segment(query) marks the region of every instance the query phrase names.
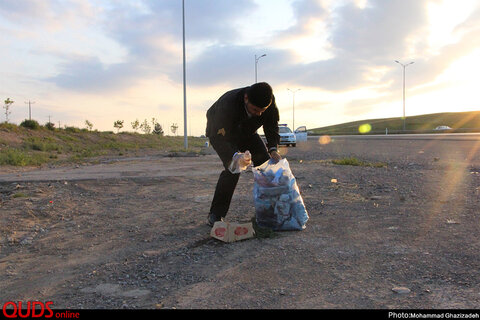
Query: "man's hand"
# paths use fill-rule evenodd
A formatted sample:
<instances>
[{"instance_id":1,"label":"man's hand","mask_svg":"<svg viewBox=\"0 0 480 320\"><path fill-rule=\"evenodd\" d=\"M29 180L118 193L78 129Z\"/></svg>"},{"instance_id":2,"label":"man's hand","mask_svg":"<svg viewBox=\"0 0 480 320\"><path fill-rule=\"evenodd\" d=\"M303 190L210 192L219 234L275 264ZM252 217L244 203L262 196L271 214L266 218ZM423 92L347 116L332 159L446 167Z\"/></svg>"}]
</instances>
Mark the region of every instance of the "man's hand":
<instances>
[{"instance_id":1,"label":"man's hand","mask_svg":"<svg viewBox=\"0 0 480 320\"><path fill-rule=\"evenodd\" d=\"M276 163L280 160L282 159L281 155L276 151L275 150L270 152L270 156L274 161Z\"/></svg>"}]
</instances>

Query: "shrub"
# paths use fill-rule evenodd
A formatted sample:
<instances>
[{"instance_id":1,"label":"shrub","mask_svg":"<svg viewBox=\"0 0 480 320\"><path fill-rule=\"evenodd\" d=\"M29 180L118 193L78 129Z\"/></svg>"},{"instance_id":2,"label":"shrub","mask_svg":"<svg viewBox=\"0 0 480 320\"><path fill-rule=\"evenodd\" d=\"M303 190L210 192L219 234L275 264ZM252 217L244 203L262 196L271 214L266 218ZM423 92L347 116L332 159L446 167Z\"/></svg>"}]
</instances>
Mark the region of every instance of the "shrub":
<instances>
[{"instance_id":1,"label":"shrub","mask_svg":"<svg viewBox=\"0 0 480 320\"><path fill-rule=\"evenodd\" d=\"M82 131L78 128L71 126L66 126L65 129L66 132L73 133L78 133Z\"/></svg>"},{"instance_id":2,"label":"shrub","mask_svg":"<svg viewBox=\"0 0 480 320\"><path fill-rule=\"evenodd\" d=\"M18 128L18 126L14 124L5 122L1 123L0 124L0 130L8 132L11 131L16 131Z\"/></svg>"},{"instance_id":3,"label":"shrub","mask_svg":"<svg viewBox=\"0 0 480 320\"><path fill-rule=\"evenodd\" d=\"M46 128L53 131L55 130L55 124L51 122L47 122L45 125Z\"/></svg>"},{"instance_id":4,"label":"shrub","mask_svg":"<svg viewBox=\"0 0 480 320\"><path fill-rule=\"evenodd\" d=\"M26 150L43 151L60 151L62 147L52 139L50 138L37 138L31 137L25 139L23 145Z\"/></svg>"},{"instance_id":5,"label":"shrub","mask_svg":"<svg viewBox=\"0 0 480 320\"><path fill-rule=\"evenodd\" d=\"M35 120L29 120L25 119L20 125L21 126L29 129L36 130L40 128L40 127L39 123Z\"/></svg>"}]
</instances>

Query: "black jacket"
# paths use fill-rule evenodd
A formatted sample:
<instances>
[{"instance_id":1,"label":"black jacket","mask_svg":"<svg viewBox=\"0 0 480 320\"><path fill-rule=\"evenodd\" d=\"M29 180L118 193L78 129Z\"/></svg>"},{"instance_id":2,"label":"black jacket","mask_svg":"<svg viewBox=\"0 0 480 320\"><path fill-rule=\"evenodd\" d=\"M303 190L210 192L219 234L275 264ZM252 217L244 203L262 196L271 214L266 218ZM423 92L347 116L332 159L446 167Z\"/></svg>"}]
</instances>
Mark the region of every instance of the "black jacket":
<instances>
[{"instance_id":1,"label":"black jacket","mask_svg":"<svg viewBox=\"0 0 480 320\"><path fill-rule=\"evenodd\" d=\"M245 106L244 99L244 95L248 87L228 91L223 95L211 106L207 112L207 121L206 136L211 139L215 139L217 143L221 143L222 147L231 149L231 155L238 151L237 146L241 143L242 139L250 136L256 134L258 129L262 126L266 137L268 150L276 149L280 140L278 127L279 113L274 96L270 106L258 117L254 116L249 119Z\"/></svg>"}]
</instances>

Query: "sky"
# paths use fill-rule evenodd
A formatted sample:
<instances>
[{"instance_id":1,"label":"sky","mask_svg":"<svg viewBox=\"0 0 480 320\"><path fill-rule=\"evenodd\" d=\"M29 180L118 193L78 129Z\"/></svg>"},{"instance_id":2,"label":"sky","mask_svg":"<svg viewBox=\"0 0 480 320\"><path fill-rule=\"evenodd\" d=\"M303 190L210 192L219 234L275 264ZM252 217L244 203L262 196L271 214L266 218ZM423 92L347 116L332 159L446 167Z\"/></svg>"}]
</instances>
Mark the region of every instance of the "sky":
<instances>
[{"instance_id":1,"label":"sky","mask_svg":"<svg viewBox=\"0 0 480 320\"><path fill-rule=\"evenodd\" d=\"M198 137L205 132L207 109L226 91L255 83L255 65L257 65L257 79L272 84L280 114L280 123L285 123L294 129L300 126L314 128L360 120L403 116L403 68L396 60L405 65L405 85L406 90L405 115L410 116L429 113L480 110L477 78L480 73L480 2L476 0L185 0L186 83L187 133ZM0 98L13 100L8 121L18 124L29 117L29 100L32 118L43 124L51 120L55 125L85 128L86 119L99 131L116 131L113 126L116 120L124 120L124 131L133 131L131 122L155 119L168 135L172 135L171 126L175 123L179 128L176 135L184 135L182 0L0 0L0 29L2 48L0 52ZM1 108L0 121L5 121L5 109Z\"/></svg>"}]
</instances>

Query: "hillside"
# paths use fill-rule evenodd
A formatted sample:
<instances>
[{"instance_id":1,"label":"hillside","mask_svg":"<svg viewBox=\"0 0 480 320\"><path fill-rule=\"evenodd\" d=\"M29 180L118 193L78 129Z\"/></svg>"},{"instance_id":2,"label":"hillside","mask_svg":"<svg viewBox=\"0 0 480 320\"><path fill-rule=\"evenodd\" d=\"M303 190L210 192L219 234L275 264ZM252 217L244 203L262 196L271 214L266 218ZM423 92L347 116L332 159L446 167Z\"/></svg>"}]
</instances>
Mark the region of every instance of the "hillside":
<instances>
[{"instance_id":1,"label":"hillside","mask_svg":"<svg viewBox=\"0 0 480 320\"><path fill-rule=\"evenodd\" d=\"M453 129L447 132L480 132L480 111L474 111L470 112L454 112L429 114L416 116L406 117L405 132L403 129L403 118L399 117L395 118L373 119L357 121L313 129L309 130L314 134L324 135L355 134L360 134L359 129L362 125L362 133L375 134L385 134L387 128L389 133L434 133L439 131L432 130L438 126L447 125Z\"/></svg>"},{"instance_id":2,"label":"hillside","mask_svg":"<svg viewBox=\"0 0 480 320\"><path fill-rule=\"evenodd\" d=\"M41 165L47 163L58 163L84 161L95 157L104 156L132 155L150 153L170 153L187 152L201 153L206 140L189 136L189 150L184 150L184 137L163 136L155 134L121 133L91 131L71 127L64 129L57 129L51 130L41 126L35 129L31 129L7 123L0 123L0 165L26 166L35 165Z\"/></svg>"}]
</instances>

